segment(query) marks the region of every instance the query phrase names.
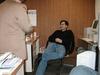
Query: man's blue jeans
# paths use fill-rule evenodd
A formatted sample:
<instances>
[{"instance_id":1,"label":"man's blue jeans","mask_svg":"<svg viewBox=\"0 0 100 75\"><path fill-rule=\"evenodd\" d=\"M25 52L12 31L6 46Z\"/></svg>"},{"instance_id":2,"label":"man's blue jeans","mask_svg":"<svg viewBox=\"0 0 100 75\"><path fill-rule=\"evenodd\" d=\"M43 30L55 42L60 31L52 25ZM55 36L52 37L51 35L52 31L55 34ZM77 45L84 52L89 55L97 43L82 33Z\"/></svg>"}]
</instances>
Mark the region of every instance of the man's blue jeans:
<instances>
[{"instance_id":1,"label":"man's blue jeans","mask_svg":"<svg viewBox=\"0 0 100 75\"><path fill-rule=\"evenodd\" d=\"M44 54L42 56L42 60L40 62L36 72L36 75L44 75L47 65L47 62L50 60L56 59L63 58L65 54L65 47L62 45L54 43L49 42L48 46L45 50Z\"/></svg>"}]
</instances>

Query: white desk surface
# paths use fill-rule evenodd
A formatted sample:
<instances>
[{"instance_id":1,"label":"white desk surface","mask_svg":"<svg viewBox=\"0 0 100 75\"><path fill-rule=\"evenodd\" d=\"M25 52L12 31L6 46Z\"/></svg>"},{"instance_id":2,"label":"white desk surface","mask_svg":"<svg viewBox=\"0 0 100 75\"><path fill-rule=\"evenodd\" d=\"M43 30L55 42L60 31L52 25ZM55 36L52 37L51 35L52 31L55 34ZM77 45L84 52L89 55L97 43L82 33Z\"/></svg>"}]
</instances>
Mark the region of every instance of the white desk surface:
<instances>
[{"instance_id":1,"label":"white desk surface","mask_svg":"<svg viewBox=\"0 0 100 75\"><path fill-rule=\"evenodd\" d=\"M88 43L97 43L97 41L91 40L93 39L85 38L79 38L82 40Z\"/></svg>"},{"instance_id":2,"label":"white desk surface","mask_svg":"<svg viewBox=\"0 0 100 75\"><path fill-rule=\"evenodd\" d=\"M22 63L23 62L21 58L15 65L13 68L7 69L0 69L0 75L12 75L12 74Z\"/></svg>"},{"instance_id":3,"label":"white desk surface","mask_svg":"<svg viewBox=\"0 0 100 75\"><path fill-rule=\"evenodd\" d=\"M94 40L87 38L81 38L81 39L86 41L90 41L90 42Z\"/></svg>"}]
</instances>

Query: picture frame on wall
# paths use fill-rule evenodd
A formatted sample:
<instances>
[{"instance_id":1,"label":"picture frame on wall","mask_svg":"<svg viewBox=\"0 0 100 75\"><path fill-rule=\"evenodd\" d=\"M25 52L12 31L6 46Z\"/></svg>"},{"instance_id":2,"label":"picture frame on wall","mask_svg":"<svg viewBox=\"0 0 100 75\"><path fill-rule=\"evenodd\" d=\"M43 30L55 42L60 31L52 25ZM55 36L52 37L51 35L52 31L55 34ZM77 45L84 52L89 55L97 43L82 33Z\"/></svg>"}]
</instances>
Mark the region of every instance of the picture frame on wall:
<instances>
[{"instance_id":1,"label":"picture frame on wall","mask_svg":"<svg viewBox=\"0 0 100 75\"><path fill-rule=\"evenodd\" d=\"M28 15L30 22L32 26L37 26L37 10L28 10Z\"/></svg>"}]
</instances>

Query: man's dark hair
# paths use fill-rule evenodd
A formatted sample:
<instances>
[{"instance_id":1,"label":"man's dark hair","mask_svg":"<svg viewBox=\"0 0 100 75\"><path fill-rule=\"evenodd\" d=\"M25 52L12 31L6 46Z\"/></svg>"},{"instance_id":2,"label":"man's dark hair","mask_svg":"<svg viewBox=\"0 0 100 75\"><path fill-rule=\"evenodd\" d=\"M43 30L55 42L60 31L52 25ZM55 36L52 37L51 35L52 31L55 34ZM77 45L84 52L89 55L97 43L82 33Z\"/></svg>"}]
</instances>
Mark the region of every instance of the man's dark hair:
<instances>
[{"instance_id":1,"label":"man's dark hair","mask_svg":"<svg viewBox=\"0 0 100 75\"><path fill-rule=\"evenodd\" d=\"M4 2L6 0L0 0L0 4Z\"/></svg>"},{"instance_id":2,"label":"man's dark hair","mask_svg":"<svg viewBox=\"0 0 100 75\"><path fill-rule=\"evenodd\" d=\"M66 22L64 23L68 26L69 25L68 21L64 20L62 20L61 19L60 24L63 22Z\"/></svg>"},{"instance_id":3,"label":"man's dark hair","mask_svg":"<svg viewBox=\"0 0 100 75\"><path fill-rule=\"evenodd\" d=\"M19 0L23 3L25 3L26 0Z\"/></svg>"}]
</instances>

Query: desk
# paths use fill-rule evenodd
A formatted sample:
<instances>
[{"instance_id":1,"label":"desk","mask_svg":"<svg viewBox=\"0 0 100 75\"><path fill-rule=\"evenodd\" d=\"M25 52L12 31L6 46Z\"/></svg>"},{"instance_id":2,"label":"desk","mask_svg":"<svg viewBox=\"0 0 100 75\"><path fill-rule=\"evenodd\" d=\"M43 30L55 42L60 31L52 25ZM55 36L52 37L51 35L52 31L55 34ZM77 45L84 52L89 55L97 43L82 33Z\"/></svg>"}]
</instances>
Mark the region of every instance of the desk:
<instances>
[{"instance_id":1,"label":"desk","mask_svg":"<svg viewBox=\"0 0 100 75\"><path fill-rule=\"evenodd\" d=\"M24 61L20 60L13 66L15 67L8 69L0 69L0 75L24 75Z\"/></svg>"},{"instance_id":2,"label":"desk","mask_svg":"<svg viewBox=\"0 0 100 75\"><path fill-rule=\"evenodd\" d=\"M97 42L92 40L93 39L85 38L80 38L79 40L81 41L79 43L81 44L78 46L84 47L86 49L92 49L92 50L97 46Z\"/></svg>"},{"instance_id":3,"label":"desk","mask_svg":"<svg viewBox=\"0 0 100 75\"><path fill-rule=\"evenodd\" d=\"M97 42L94 41L88 38L80 38L79 41L80 39L79 43L80 43L79 47L83 47L82 52L81 49L79 51L81 52L78 52L77 57L77 66L80 65L84 65L89 67L95 70L96 68L96 57L97 53L96 52Z\"/></svg>"}]
</instances>

